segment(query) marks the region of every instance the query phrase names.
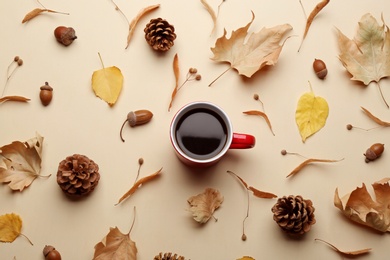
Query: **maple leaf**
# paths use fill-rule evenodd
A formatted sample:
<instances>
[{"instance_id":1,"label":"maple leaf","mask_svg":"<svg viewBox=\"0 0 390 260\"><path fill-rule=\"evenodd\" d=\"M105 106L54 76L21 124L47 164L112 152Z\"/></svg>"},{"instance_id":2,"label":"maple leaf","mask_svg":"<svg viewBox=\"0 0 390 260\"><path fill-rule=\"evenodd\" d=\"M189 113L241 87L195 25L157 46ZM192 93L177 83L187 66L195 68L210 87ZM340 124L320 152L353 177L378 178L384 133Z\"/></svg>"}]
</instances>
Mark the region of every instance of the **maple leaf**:
<instances>
[{"instance_id":1,"label":"maple leaf","mask_svg":"<svg viewBox=\"0 0 390 260\"><path fill-rule=\"evenodd\" d=\"M341 210L344 215L356 222L382 232L390 232L390 203L389 199L390 195L390 189L389 182L390 178L386 178L372 184L376 200L373 200L364 183L363 183L361 188L357 188L350 193L340 198L338 193L338 189L336 189L334 197L334 205Z\"/></svg>"},{"instance_id":2,"label":"maple leaf","mask_svg":"<svg viewBox=\"0 0 390 260\"><path fill-rule=\"evenodd\" d=\"M192 213L193 217L197 222L201 223L205 223L212 217L215 210L220 207L224 199L218 190L211 188L206 188L204 192L199 194L195 196L192 196L187 200L190 206L190 212Z\"/></svg>"},{"instance_id":3,"label":"maple leaf","mask_svg":"<svg viewBox=\"0 0 390 260\"><path fill-rule=\"evenodd\" d=\"M278 25L271 28L264 28L256 33L252 33L246 41L248 30L255 17L254 13L252 11L252 20L247 25L232 32L229 39L226 38L226 28L224 31L224 35L216 40L215 47L210 49L214 55L211 59L217 62L228 62L231 66L228 70L232 68L236 69L240 75L243 75L249 78L266 65L275 65L277 62L283 46L278 44L288 31L292 30L292 26L288 24ZM214 80L209 86L214 83Z\"/></svg>"},{"instance_id":4,"label":"maple leaf","mask_svg":"<svg viewBox=\"0 0 390 260\"><path fill-rule=\"evenodd\" d=\"M0 182L9 183L8 186L13 190L23 191L23 189L27 187L40 175L43 138L37 132L37 136L25 142L15 141L10 144L0 147Z\"/></svg>"},{"instance_id":5,"label":"maple leaf","mask_svg":"<svg viewBox=\"0 0 390 260\"><path fill-rule=\"evenodd\" d=\"M122 89L123 83L123 76L120 69L115 66L113 66L106 68L103 63L99 52L99 57L101 61L103 69L98 70L93 72L92 79L92 87L96 95L105 101L112 107L116 102Z\"/></svg>"},{"instance_id":6,"label":"maple leaf","mask_svg":"<svg viewBox=\"0 0 390 260\"><path fill-rule=\"evenodd\" d=\"M352 76L352 80L360 81L367 85L371 82L379 83L382 78L390 76L390 41L389 28L384 23L381 27L376 20L371 14L367 13L361 19L355 36L352 40L347 37L338 29L338 44L340 52L339 58L343 65Z\"/></svg>"}]
</instances>

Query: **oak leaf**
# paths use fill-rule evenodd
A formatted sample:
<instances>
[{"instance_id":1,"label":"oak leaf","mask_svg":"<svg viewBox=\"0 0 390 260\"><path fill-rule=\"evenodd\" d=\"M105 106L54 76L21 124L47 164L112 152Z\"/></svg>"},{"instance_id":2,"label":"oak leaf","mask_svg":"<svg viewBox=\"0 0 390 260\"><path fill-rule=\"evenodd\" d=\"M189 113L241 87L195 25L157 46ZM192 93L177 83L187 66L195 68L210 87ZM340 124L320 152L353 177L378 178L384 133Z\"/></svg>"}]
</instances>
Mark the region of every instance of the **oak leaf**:
<instances>
[{"instance_id":1,"label":"oak leaf","mask_svg":"<svg viewBox=\"0 0 390 260\"><path fill-rule=\"evenodd\" d=\"M110 228L109 232L103 240L103 241L95 245L95 251L94 255L93 260L136 260L136 256L137 252L136 243L130 239L130 231L128 234L124 234L116 227L114 228Z\"/></svg>"},{"instance_id":2,"label":"oak leaf","mask_svg":"<svg viewBox=\"0 0 390 260\"><path fill-rule=\"evenodd\" d=\"M347 217L356 222L382 232L390 232L390 189L389 182L390 178L386 178L372 184L375 197L375 201L371 196L367 189L365 184L363 183L361 188L357 188L351 193L344 195L341 199L338 193L338 189L336 189L334 197L334 205Z\"/></svg>"},{"instance_id":3,"label":"oak leaf","mask_svg":"<svg viewBox=\"0 0 390 260\"><path fill-rule=\"evenodd\" d=\"M94 71L92 77L92 87L96 95L105 101L112 107L116 102L122 89L123 83L123 76L121 71L118 67L114 66L106 67L105 68L99 53L99 55L102 65L102 69Z\"/></svg>"},{"instance_id":4,"label":"oak leaf","mask_svg":"<svg viewBox=\"0 0 390 260\"><path fill-rule=\"evenodd\" d=\"M41 159L43 144L43 138L37 133L35 138L32 138L25 142L15 141L10 144L0 147L0 182L7 183L12 190L16 190L23 191L23 189L29 186L40 174L42 157Z\"/></svg>"},{"instance_id":5,"label":"oak leaf","mask_svg":"<svg viewBox=\"0 0 390 260\"><path fill-rule=\"evenodd\" d=\"M313 91L303 94L299 99L295 115L296 122L303 142L309 137L324 127L329 113L329 107L327 102L324 98L314 95Z\"/></svg>"},{"instance_id":6,"label":"oak leaf","mask_svg":"<svg viewBox=\"0 0 390 260\"><path fill-rule=\"evenodd\" d=\"M352 76L352 80L363 82L364 85L369 85L369 83L373 81L377 83L383 78L390 76L390 41L389 28L383 23L381 27L376 20L371 14L367 13L360 18L359 25L355 36L352 40L347 37L338 29L338 44L340 52L339 58L343 65Z\"/></svg>"},{"instance_id":7,"label":"oak leaf","mask_svg":"<svg viewBox=\"0 0 390 260\"><path fill-rule=\"evenodd\" d=\"M283 46L278 44L288 31L292 30L292 26L288 24L279 25L269 28L264 28L257 33L253 33L248 36L248 30L255 17L254 13L252 11L252 20L244 27L242 27L232 32L230 39L226 38L226 28L222 37L218 38L215 44L215 48L210 48L214 55L211 59L217 62L228 62L231 66L228 70L232 68L236 69L240 75L243 75L249 78L258 71L267 65L275 65L277 62ZM209 86L215 82L213 81ZM247 41L244 40L248 37Z\"/></svg>"},{"instance_id":8,"label":"oak leaf","mask_svg":"<svg viewBox=\"0 0 390 260\"><path fill-rule=\"evenodd\" d=\"M190 206L189 210L192 214L194 220L200 223L205 223L212 217L215 210L219 208L222 203L224 198L217 189L210 188L206 188L204 192L199 194L195 196L192 196L187 200Z\"/></svg>"}]
</instances>

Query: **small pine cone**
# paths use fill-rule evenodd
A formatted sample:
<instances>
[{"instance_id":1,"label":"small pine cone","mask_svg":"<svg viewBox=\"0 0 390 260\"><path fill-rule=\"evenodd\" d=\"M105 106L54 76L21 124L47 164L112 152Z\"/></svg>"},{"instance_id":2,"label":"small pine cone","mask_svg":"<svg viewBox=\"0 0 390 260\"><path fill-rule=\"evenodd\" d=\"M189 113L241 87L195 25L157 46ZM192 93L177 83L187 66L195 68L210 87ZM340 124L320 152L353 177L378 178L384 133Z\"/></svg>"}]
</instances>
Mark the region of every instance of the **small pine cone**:
<instances>
[{"instance_id":1,"label":"small pine cone","mask_svg":"<svg viewBox=\"0 0 390 260\"><path fill-rule=\"evenodd\" d=\"M176 38L175 29L173 25L171 25L165 20L161 18L157 18L155 19L151 19L149 23L146 26L144 30L145 34L145 38L147 42L154 50L163 52L167 51L174 45L174 41Z\"/></svg>"},{"instance_id":2,"label":"small pine cone","mask_svg":"<svg viewBox=\"0 0 390 260\"><path fill-rule=\"evenodd\" d=\"M155 255L154 260L184 260L186 259L182 256L178 256L177 254L167 253L158 253L160 254L156 256Z\"/></svg>"},{"instance_id":3,"label":"small pine cone","mask_svg":"<svg viewBox=\"0 0 390 260\"><path fill-rule=\"evenodd\" d=\"M290 195L278 199L276 203L272 208L272 212L274 213L273 218L282 229L289 234L296 235L301 235L309 231L310 231L312 225L316 223L314 212L315 208L314 208L311 200L307 200L303 199L300 195L296 196Z\"/></svg>"},{"instance_id":4,"label":"small pine cone","mask_svg":"<svg viewBox=\"0 0 390 260\"><path fill-rule=\"evenodd\" d=\"M57 182L64 193L72 197L78 197L85 196L92 192L97 185L99 181L100 177L99 171L99 167L94 161L83 155L76 154L67 157L59 163L57 174Z\"/></svg>"}]
</instances>

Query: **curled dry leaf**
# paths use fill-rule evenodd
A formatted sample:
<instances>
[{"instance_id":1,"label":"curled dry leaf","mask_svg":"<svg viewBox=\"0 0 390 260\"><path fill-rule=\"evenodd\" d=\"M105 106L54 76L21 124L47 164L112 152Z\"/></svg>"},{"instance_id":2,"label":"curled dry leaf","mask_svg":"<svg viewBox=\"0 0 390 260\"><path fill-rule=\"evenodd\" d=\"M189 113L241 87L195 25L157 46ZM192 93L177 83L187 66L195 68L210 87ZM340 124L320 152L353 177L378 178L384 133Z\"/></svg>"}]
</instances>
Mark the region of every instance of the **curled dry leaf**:
<instances>
[{"instance_id":1,"label":"curled dry leaf","mask_svg":"<svg viewBox=\"0 0 390 260\"><path fill-rule=\"evenodd\" d=\"M215 12L212 8L208 3L206 0L200 0L203 5L206 9L210 15L213 21L213 28L211 33L212 35L215 31L217 23L217 16Z\"/></svg>"},{"instance_id":2,"label":"curled dry leaf","mask_svg":"<svg viewBox=\"0 0 390 260\"><path fill-rule=\"evenodd\" d=\"M230 63L230 67L213 81L208 85L210 86L221 76L226 72L232 68L236 69L240 75L243 75L249 78L259 70L268 65L275 65L277 62L283 46L284 45L278 45L286 33L292 30L292 26L288 24L279 25L271 28L264 28L257 33L253 33L248 36L248 30L255 17L254 13L252 11L252 20L247 25L232 32L229 39L225 38L227 33L224 29L224 35L216 40L215 47L210 49L214 55L211 59L217 62L225 62Z\"/></svg>"},{"instance_id":3,"label":"curled dry leaf","mask_svg":"<svg viewBox=\"0 0 390 260\"><path fill-rule=\"evenodd\" d=\"M13 190L23 191L23 189L29 186L40 174L42 157L41 157L43 146L43 138L37 133L35 138L32 138L25 142L15 141L10 144L0 147L0 182L9 184L7 185Z\"/></svg>"},{"instance_id":4,"label":"curled dry leaf","mask_svg":"<svg viewBox=\"0 0 390 260\"><path fill-rule=\"evenodd\" d=\"M388 108L389 106L384 97L378 82L382 79L390 76L390 61L389 57L390 39L389 28L383 23L381 27L376 20L371 14L367 13L361 19L354 39L350 39L343 34L339 29L338 32L338 44L340 52L339 58L345 68L352 76L351 80L359 81L368 86L373 81L377 83L383 100Z\"/></svg>"},{"instance_id":5,"label":"curled dry leaf","mask_svg":"<svg viewBox=\"0 0 390 260\"><path fill-rule=\"evenodd\" d=\"M389 182L390 178L386 178L372 184L372 185L375 196L375 201L371 196L367 189L365 184L363 183L361 188L357 188L350 193L345 195L341 198L339 196L337 187L336 189L334 199L334 205L348 218L358 223L382 232L390 232L390 189Z\"/></svg>"},{"instance_id":6,"label":"curled dry leaf","mask_svg":"<svg viewBox=\"0 0 390 260\"><path fill-rule=\"evenodd\" d=\"M171 100L168 109L169 112L172 105L173 101L177 93L179 87L179 83L180 71L178 59L178 54L176 53L174 57L173 64L173 68L175 79L175 87L171 95Z\"/></svg>"},{"instance_id":7,"label":"curled dry leaf","mask_svg":"<svg viewBox=\"0 0 390 260\"><path fill-rule=\"evenodd\" d=\"M298 52L300 51L302 45L304 40L306 37L312 23L314 19L318 14L330 1L331 0L322 0L322 1L318 3L312 11L307 19L305 28L304 32Z\"/></svg>"},{"instance_id":8,"label":"curled dry leaf","mask_svg":"<svg viewBox=\"0 0 390 260\"><path fill-rule=\"evenodd\" d=\"M99 52L99 57L103 68L99 70L94 71L92 77L92 88L96 95L105 101L111 106L115 104L119 96L123 86L123 76L121 70L115 66L105 68Z\"/></svg>"},{"instance_id":9,"label":"curled dry leaf","mask_svg":"<svg viewBox=\"0 0 390 260\"><path fill-rule=\"evenodd\" d=\"M363 107L361 107L364 113L372 120L376 123L381 126L388 127L390 127L390 122L387 122L382 120L375 116L369 111Z\"/></svg>"},{"instance_id":10,"label":"curled dry leaf","mask_svg":"<svg viewBox=\"0 0 390 260\"><path fill-rule=\"evenodd\" d=\"M45 9L40 8L36 8L34 9L25 15L24 20L23 18L22 23L28 22L29 21L36 17L42 13L46 12L49 13L53 13L69 15L69 13L65 13L52 10L44 8Z\"/></svg>"},{"instance_id":11,"label":"curled dry leaf","mask_svg":"<svg viewBox=\"0 0 390 260\"><path fill-rule=\"evenodd\" d=\"M1 98L0 99L0 104L8 101L21 102L26 102L30 101L30 99L25 97L19 96L5 96Z\"/></svg>"},{"instance_id":12,"label":"curled dry leaf","mask_svg":"<svg viewBox=\"0 0 390 260\"><path fill-rule=\"evenodd\" d=\"M274 136L275 136L275 134L272 128L271 122L270 121L267 115L263 112L256 110L252 110L248 111L242 112L247 115L254 115L263 117L271 131Z\"/></svg>"},{"instance_id":13,"label":"curled dry leaf","mask_svg":"<svg viewBox=\"0 0 390 260\"><path fill-rule=\"evenodd\" d=\"M314 95L313 91L311 91L303 94L300 98L297 105L295 116L296 121L303 143L309 137L318 131L325 126L326 122L329 112L329 107L327 102L324 98Z\"/></svg>"},{"instance_id":14,"label":"curled dry leaf","mask_svg":"<svg viewBox=\"0 0 390 260\"><path fill-rule=\"evenodd\" d=\"M127 40L127 44L125 49L127 49L130 43L132 37L134 33L135 28L141 18L148 13L160 7L160 4L155 4L157 5L153 5L146 7L139 11L139 12L136 17L132 18L134 19L129 23L129 30Z\"/></svg>"},{"instance_id":15,"label":"curled dry leaf","mask_svg":"<svg viewBox=\"0 0 390 260\"><path fill-rule=\"evenodd\" d=\"M0 218L0 242L3 242L12 243L15 239L21 235L22 224L22 220L19 215L18 215L14 213L10 213L10 214L1 215ZM23 235L29 242L32 246L32 243L27 237Z\"/></svg>"},{"instance_id":16,"label":"curled dry leaf","mask_svg":"<svg viewBox=\"0 0 390 260\"><path fill-rule=\"evenodd\" d=\"M161 167L158 171L150 175L140 179L134 183L134 184L129 191L128 191L121 197L116 205L117 205L129 197L141 186L145 183L150 181L158 177L162 170L162 168Z\"/></svg>"},{"instance_id":17,"label":"curled dry leaf","mask_svg":"<svg viewBox=\"0 0 390 260\"><path fill-rule=\"evenodd\" d=\"M371 250L371 248L367 248L358 250L350 251L343 251L337 248L337 247L330 243L321 239L315 239L315 241L319 241L324 243L331 247L334 250L338 253L345 256L357 256L369 253Z\"/></svg>"},{"instance_id":18,"label":"curled dry leaf","mask_svg":"<svg viewBox=\"0 0 390 260\"><path fill-rule=\"evenodd\" d=\"M289 174L285 177L287 178L297 174L299 172L306 166L313 163L329 163L338 162L344 159L337 160L321 159L311 158L306 160L299 165Z\"/></svg>"},{"instance_id":19,"label":"curled dry leaf","mask_svg":"<svg viewBox=\"0 0 390 260\"><path fill-rule=\"evenodd\" d=\"M219 208L222 203L224 198L217 189L210 188L206 188L204 192L199 194L195 196L191 196L187 201L189 203L190 207L189 211L191 212L194 219L196 221L203 224L207 222L213 215L214 211Z\"/></svg>"}]
</instances>

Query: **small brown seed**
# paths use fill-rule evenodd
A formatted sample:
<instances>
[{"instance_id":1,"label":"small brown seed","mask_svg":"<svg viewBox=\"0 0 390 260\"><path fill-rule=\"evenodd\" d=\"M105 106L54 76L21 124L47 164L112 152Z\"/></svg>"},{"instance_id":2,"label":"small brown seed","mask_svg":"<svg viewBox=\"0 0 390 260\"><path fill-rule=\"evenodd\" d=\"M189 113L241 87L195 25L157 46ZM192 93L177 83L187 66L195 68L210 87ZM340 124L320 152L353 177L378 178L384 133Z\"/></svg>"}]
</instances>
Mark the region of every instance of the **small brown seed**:
<instances>
[{"instance_id":1,"label":"small brown seed","mask_svg":"<svg viewBox=\"0 0 390 260\"><path fill-rule=\"evenodd\" d=\"M192 68L192 66L189 70L189 73L193 74L197 73L197 69L196 68Z\"/></svg>"},{"instance_id":2,"label":"small brown seed","mask_svg":"<svg viewBox=\"0 0 390 260\"><path fill-rule=\"evenodd\" d=\"M316 74L318 78L323 79L326 77L328 71L327 70L326 64L321 60L319 59L315 59L313 63L313 67L314 71Z\"/></svg>"},{"instance_id":3,"label":"small brown seed","mask_svg":"<svg viewBox=\"0 0 390 260\"><path fill-rule=\"evenodd\" d=\"M17 65L20 66L24 65L23 64L23 60L19 58L17 61Z\"/></svg>"},{"instance_id":4,"label":"small brown seed","mask_svg":"<svg viewBox=\"0 0 390 260\"><path fill-rule=\"evenodd\" d=\"M16 62L21 58L19 56L15 56L14 59L15 63Z\"/></svg>"}]
</instances>

